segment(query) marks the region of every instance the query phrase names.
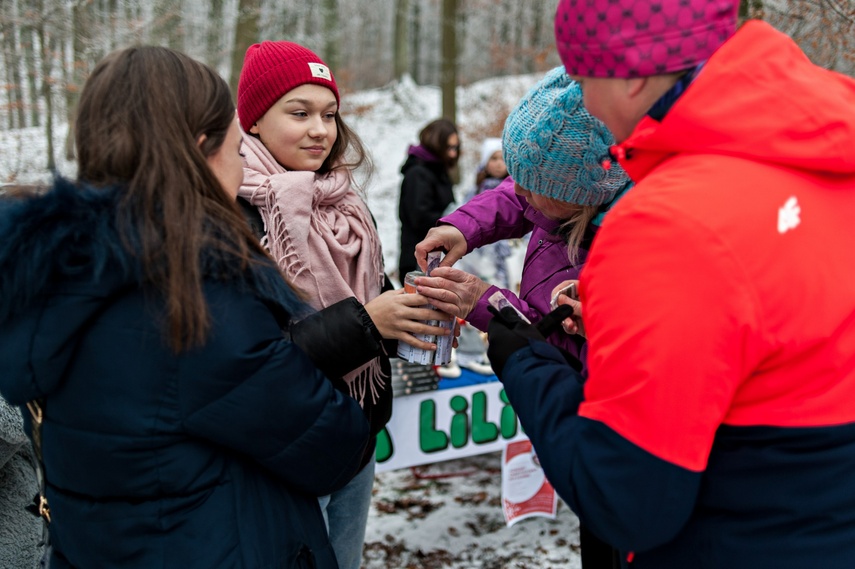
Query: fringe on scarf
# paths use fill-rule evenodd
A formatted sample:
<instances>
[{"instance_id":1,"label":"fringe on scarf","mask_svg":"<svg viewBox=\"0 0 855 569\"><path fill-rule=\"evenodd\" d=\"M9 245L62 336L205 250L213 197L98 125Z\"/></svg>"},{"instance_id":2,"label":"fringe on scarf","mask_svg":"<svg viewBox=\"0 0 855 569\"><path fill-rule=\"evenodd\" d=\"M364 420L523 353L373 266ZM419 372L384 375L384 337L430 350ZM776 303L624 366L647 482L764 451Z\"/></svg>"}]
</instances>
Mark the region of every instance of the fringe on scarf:
<instances>
[{"instance_id":1,"label":"fringe on scarf","mask_svg":"<svg viewBox=\"0 0 855 569\"><path fill-rule=\"evenodd\" d=\"M376 404L379 400L380 392L390 388L386 380L389 376L383 373L379 356L360 367L347 374L343 378L348 386L350 396L356 400L363 409L366 394L370 391L372 404Z\"/></svg>"},{"instance_id":2,"label":"fringe on scarf","mask_svg":"<svg viewBox=\"0 0 855 569\"><path fill-rule=\"evenodd\" d=\"M266 209L269 213L269 219L262 219L266 223L265 236L261 241L261 245L274 257L278 266L282 268L291 279L295 280L306 267L299 264L299 258L293 241L288 234L287 228L278 206L274 192L268 192L263 196ZM372 404L376 404L379 400L381 390L390 389L388 381L389 376L383 373L380 358L376 357L367 363L344 375L343 379L348 386L349 394L364 408L365 397L370 391ZM251 202L254 202L261 188L254 190ZM379 271L382 286L383 269L382 262Z\"/></svg>"}]
</instances>

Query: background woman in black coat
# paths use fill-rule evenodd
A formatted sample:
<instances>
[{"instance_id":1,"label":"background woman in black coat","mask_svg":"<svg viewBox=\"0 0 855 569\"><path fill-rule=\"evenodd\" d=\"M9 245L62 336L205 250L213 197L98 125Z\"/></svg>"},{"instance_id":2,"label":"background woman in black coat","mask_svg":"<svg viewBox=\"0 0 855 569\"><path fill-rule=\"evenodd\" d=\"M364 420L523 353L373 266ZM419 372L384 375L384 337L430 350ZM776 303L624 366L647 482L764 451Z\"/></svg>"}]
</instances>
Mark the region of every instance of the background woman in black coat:
<instances>
[{"instance_id":1,"label":"background woman in black coat","mask_svg":"<svg viewBox=\"0 0 855 569\"><path fill-rule=\"evenodd\" d=\"M460 154L460 140L456 125L448 119L437 119L426 125L419 133L419 145L408 147L408 157L401 170L404 176L401 187L399 206L399 217L401 224L401 234L398 273L398 278L402 283L407 272L418 270L414 252L416 244L420 242L443 214L448 206L454 202L453 185L450 172L457 164Z\"/></svg>"}]
</instances>

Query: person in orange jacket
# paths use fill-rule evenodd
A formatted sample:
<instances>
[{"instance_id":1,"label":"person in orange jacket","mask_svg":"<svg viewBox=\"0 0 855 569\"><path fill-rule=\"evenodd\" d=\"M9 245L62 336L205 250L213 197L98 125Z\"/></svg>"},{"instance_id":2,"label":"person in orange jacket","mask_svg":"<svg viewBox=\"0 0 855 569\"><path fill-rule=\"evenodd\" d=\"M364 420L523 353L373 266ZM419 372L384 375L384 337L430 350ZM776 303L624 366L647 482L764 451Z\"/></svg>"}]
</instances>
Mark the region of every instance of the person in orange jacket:
<instances>
[{"instance_id":1,"label":"person in orange jacket","mask_svg":"<svg viewBox=\"0 0 855 569\"><path fill-rule=\"evenodd\" d=\"M621 550L622 566L636 568L850 568L855 554L855 321L855 265L850 248L855 239L855 80L814 66L790 38L761 21L749 21L737 31L737 2L725 0L656 0L644 2L560 0L555 21L558 51L569 74L581 82L587 109L606 124L618 141L610 153L637 183L605 217L581 276L580 297L588 343L589 378L584 384L554 347L542 341L537 331L504 312L491 323L489 357L552 485L594 534Z\"/></svg>"}]
</instances>

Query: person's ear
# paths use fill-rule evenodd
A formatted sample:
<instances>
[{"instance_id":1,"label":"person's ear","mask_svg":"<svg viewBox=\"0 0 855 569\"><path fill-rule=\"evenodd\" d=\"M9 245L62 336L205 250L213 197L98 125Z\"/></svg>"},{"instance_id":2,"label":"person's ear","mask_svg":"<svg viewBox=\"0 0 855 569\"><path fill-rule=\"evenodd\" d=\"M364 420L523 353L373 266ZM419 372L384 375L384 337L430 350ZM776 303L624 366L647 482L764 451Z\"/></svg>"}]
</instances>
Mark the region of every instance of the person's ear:
<instances>
[{"instance_id":1,"label":"person's ear","mask_svg":"<svg viewBox=\"0 0 855 569\"><path fill-rule=\"evenodd\" d=\"M636 78L632 78L626 79L626 93L629 98L636 98L644 91L647 86L648 81L648 77L640 77Z\"/></svg>"},{"instance_id":2,"label":"person's ear","mask_svg":"<svg viewBox=\"0 0 855 569\"><path fill-rule=\"evenodd\" d=\"M196 142L197 146L201 149L203 144L207 139L207 135L203 133L203 134L199 135Z\"/></svg>"},{"instance_id":3,"label":"person's ear","mask_svg":"<svg viewBox=\"0 0 855 569\"><path fill-rule=\"evenodd\" d=\"M249 132L253 134L259 134L258 124L256 123L255 123L250 127Z\"/></svg>"}]
</instances>

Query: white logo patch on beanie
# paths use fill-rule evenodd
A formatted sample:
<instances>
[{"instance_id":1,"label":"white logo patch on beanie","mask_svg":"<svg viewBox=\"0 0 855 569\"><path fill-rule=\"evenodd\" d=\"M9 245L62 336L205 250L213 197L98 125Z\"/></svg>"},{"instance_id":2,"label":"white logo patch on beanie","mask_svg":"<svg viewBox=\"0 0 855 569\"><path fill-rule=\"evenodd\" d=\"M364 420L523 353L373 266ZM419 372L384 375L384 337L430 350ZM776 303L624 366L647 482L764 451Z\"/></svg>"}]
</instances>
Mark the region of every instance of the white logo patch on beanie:
<instances>
[{"instance_id":1,"label":"white logo patch on beanie","mask_svg":"<svg viewBox=\"0 0 855 569\"><path fill-rule=\"evenodd\" d=\"M325 65L318 63L309 62L308 65L310 69L312 77L324 79L332 82L332 77L329 68Z\"/></svg>"}]
</instances>

